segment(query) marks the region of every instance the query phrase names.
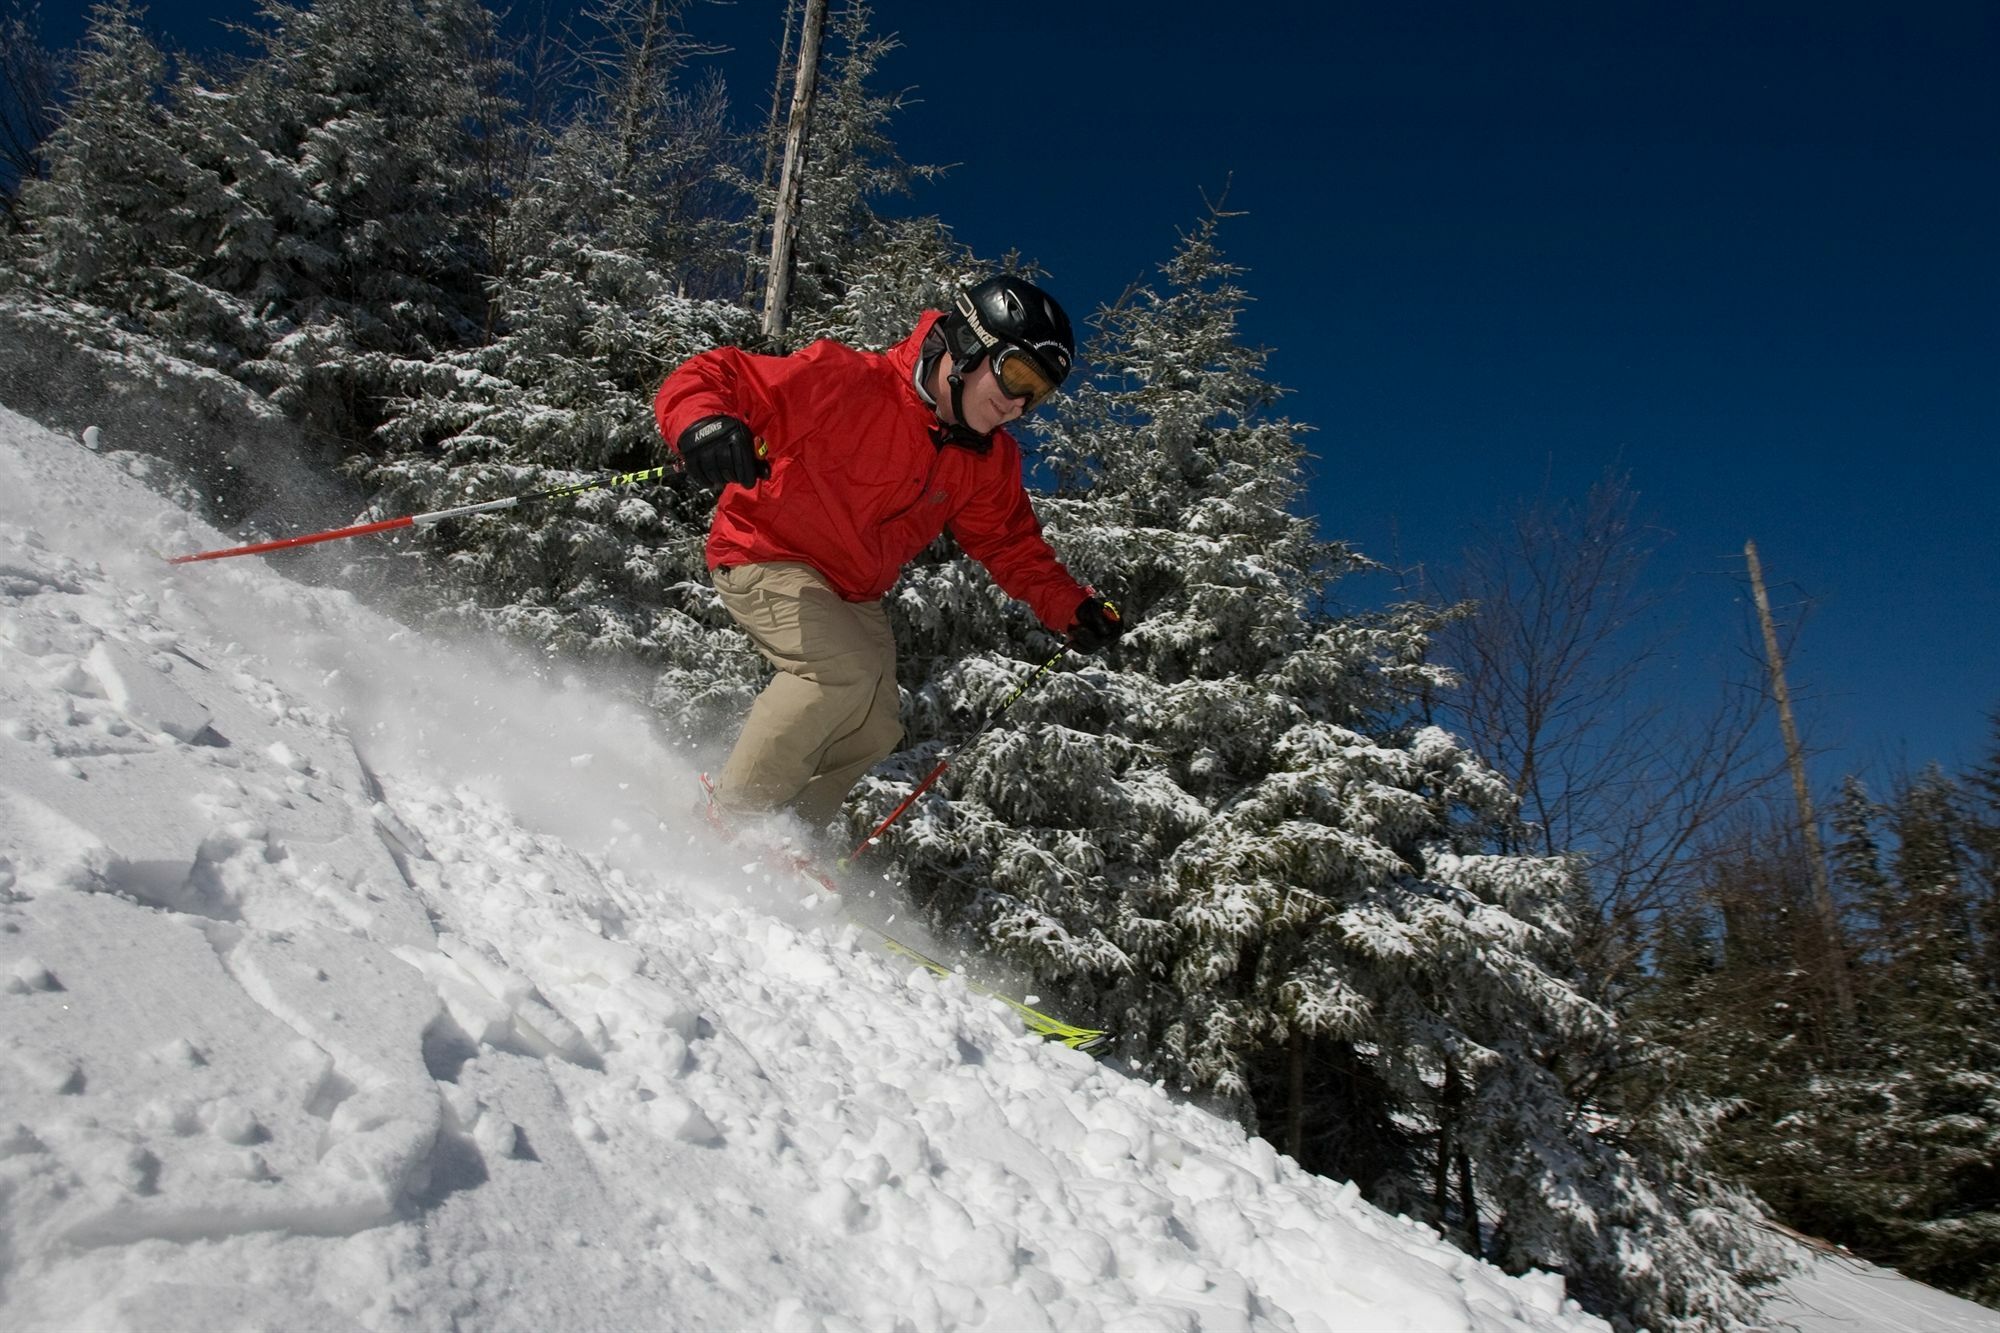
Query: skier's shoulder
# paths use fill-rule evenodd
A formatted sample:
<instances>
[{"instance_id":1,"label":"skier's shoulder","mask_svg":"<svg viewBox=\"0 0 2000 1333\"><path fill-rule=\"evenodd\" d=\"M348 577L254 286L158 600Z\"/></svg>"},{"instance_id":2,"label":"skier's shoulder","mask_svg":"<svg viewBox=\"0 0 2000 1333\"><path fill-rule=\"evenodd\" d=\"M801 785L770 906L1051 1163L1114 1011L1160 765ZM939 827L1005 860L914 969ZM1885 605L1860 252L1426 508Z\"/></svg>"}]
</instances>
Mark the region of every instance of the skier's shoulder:
<instances>
[{"instance_id":1,"label":"skier's shoulder","mask_svg":"<svg viewBox=\"0 0 2000 1333\"><path fill-rule=\"evenodd\" d=\"M885 369L883 356L833 339L821 339L805 346L787 357L787 380L810 395L815 404L828 409L845 408L848 413L893 391L892 377Z\"/></svg>"},{"instance_id":2,"label":"skier's shoulder","mask_svg":"<svg viewBox=\"0 0 2000 1333\"><path fill-rule=\"evenodd\" d=\"M897 341L878 350L861 347L833 338L819 339L793 355L811 365L845 373L880 377L899 382L910 379L917 364L926 335L941 316L933 310L920 317L910 332Z\"/></svg>"},{"instance_id":3,"label":"skier's shoulder","mask_svg":"<svg viewBox=\"0 0 2000 1333\"><path fill-rule=\"evenodd\" d=\"M882 359L882 354L861 349L834 338L817 339L792 353L789 359L800 368L810 367L815 373L832 374L864 374Z\"/></svg>"},{"instance_id":4,"label":"skier's shoulder","mask_svg":"<svg viewBox=\"0 0 2000 1333\"><path fill-rule=\"evenodd\" d=\"M710 364L727 366L756 379L771 383L798 383L865 375L879 355L859 350L832 338L824 338L789 352L726 346L709 349L686 362L681 369Z\"/></svg>"},{"instance_id":5,"label":"skier's shoulder","mask_svg":"<svg viewBox=\"0 0 2000 1333\"><path fill-rule=\"evenodd\" d=\"M792 359L798 363L789 379L793 391L803 395L801 400L823 425L872 433L888 431L918 439L934 419L890 353L863 350L832 340L821 340L797 351Z\"/></svg>"}]
</instances>

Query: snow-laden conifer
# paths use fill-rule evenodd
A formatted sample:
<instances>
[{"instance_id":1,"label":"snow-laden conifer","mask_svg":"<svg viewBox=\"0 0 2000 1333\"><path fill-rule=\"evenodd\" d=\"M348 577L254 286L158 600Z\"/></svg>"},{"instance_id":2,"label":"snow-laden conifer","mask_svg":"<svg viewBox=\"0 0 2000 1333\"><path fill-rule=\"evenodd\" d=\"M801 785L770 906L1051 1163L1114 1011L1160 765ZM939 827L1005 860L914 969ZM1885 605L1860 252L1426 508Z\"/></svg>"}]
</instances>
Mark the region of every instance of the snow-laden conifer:
<instances>
[{"instance_id":1,"label":"snow-laden conifer","mask_svg":"<svg viewBox=\"0 0 2000 1333\"><path fill-rule=\"evenodd\" d=\"M160 340L172 354L223 370L267 394L339 453L375 423L390 358L430 355L471 342L483 328L484 222L491 194L476 144L496 110L493 91L501 76L490 14L474 0L324 0L312 5L266 0L253 36L261 49L230 72L208 72L183 59L172 77L128 0L107 0L93 11L75 92L49 145L50 174L24 199L21 269L40 291L106 311L109 318Z\"/></svg>"},{"instance_id":2,"label":"snow-laden conifer","mask_svg":"<svg viewBox=\"0 0 2000 1333\"><path fill-rule=\"evenodd\" d=\"M1332 580L1362 562L1292 511L1304 465L1303 427L1279 414L1260 351L1243 343L1238 320L1248 298L1217 244L1223 214L1214 212L1186 235L1156 286L1140 286L1098 317L1085 375L1046 435L1035 471L1054 485L1038 506L1063 557L1126 610L1132 629L1104 659L1069 659L951 768L946 797L923 803L896 844L917 896L944 922L969 923L1081 1011L1118 1030L1139 1067L1223 1102L1317 1169L1358 1179L1374 1196L1422 1215L1511 1266L1564 1270L1597 1308L1657 1329L1729 1326L1756 1309L1732 1276L1751 1265L1754 1232L1712 1210L1738 1204L1696 1168L1696 1137L1664 1117L1628 1125L1588 1093L1632 1049L1613 1014L1588 998L1573 961L1568 914L1578 876L1568 859L1495 852L1517 808L1504 779L1448 733L1421 723L1416 702L1451 682L1427 657L1434 612L1412 607L1356 618L1323 612ZM917 690L906 774L1025 680L1051 643L963 563L918 572L900 591L906 635L939 665ZM906 788L883 781L877 804Z\"/></svg>"},{"instance_id":3,"label":"snow-laden conifer","mask_svg":"<svg viewBox=\"0 0 2000 1333\"><path fill-rule=\"evenodd\" d=\"M91 8L68 102L47 146L49 177L24 183L19 220L26 233L15 261L37 289L58 298L84 301L144 326L149 315L171 305L174 269L200 237L189 233L184 214L189 198L206 192L188 140L176 118L168 60L140 24L140 10L128 0L105 0Z\"/></svg>"},{"instance_id":4,"label":"snow-laden conifer","mask_svg":"<svg viewBox=\"0 0 2000 1333\"><path fill-rule=\"evenodd\" d=\"M568 118L533 147L496 230L499 275L490 287L492 336L478 348L396 365L403 391L380 438L389 455L368 474L388 508L434 507L563 485L609 471L640 471L667 461L651 413L651 395L667 372L696 353L752 337L753 320L732 303L696 294L729 288L737 267L724 261L734 207L717 180L732 148L720 86L689 79L681 0L609 0L591 12L592 45L575 53ZM741 636L726 632L705 578L701 544L712 497L672 480L641 488L601 491L534 510L482 519L435 536L454 578L450 600L474 617L555 648L635 656L664 671L654 696L696 729L711 730L744 702L758 669Z\"/></svg>"},{"instance_id":5,"label":"snow-laden conifer","mask_svg":"<svg viewBox=\"0 0 2000 1333\"><path fill-rule=\"evenodd\" d=\"M1986 975L1975 854L1977 835L1961 786L1934 766L1910 779L1883 808L1861 804L1852 785L1843 813L1842 865L1862 915L1864 944L1857 1001L1865 1022L1846 1060L1828 1063L1805 1093L1795 1117L1811 1136L1814 1202L1867 1253L1912 1275L1989 1303L2000 1301L2000 1275L1992 1260L2000 1240L2000 1004Z\"/></svg>"},{"instance_id":6,"label":"snow-laden conifer","mask_svg":"<svg viewBox=\"0 0 2000 1333\"><path fill-rule=\"evenodd\" d=\"M280 438L277 409L229 377L262 348L259 311L237 283L245 270L235 262L240 240L264 228L238 187L231 84L184 56L169 62L145 31L137 7L114 0L91 10L71 95L53 114L57 126L46 144L48 176L26 182L17 217L22 229L8 255L4 378L14 405L69 420L82 410L129 446L167 457L196 477L212 515L233 518L259 506L262 462L254 447Z\"/></svg>"},{"instance_id":7,"label":"snow-laden conifer","mask_svg":"<svg viewBox=\"0 0 2000 1333\"><path fill-rule=\"evenodd\" d=\"M233 271L229 286L257 311L263 346L238 372L312 428L341 435L351 447L380 420L378 405L393 357L429 356L476 341L484 324L485 210L491 205L477 141L493 110L491 91L505 70L495 54L492 15L474 0L315 0L261 0L257 53L234 91L227 116L235 191L249 204L256 225L241 228L224 260Z\"/></svg>"}]
</instances>

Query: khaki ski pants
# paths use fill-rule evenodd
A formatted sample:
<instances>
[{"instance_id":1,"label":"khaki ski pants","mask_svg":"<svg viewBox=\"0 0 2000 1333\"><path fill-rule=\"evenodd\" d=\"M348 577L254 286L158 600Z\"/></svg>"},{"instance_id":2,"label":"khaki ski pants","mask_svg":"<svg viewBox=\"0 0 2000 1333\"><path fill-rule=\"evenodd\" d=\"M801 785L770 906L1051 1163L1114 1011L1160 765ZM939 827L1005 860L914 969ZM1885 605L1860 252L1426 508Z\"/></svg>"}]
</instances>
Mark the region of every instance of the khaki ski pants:
<instances>
[{"instance_id":1,"label":"khaki ski pants","mask_svg":"<svg viewBox=\"0 0 2000 1333\"><path fill-rule=\"evenodd\" d=\"M830 823L859 777L893 750L901 738L894 638L881 602L846 602L813 568L799 563L774 563L716 568L712 577L724 606L779 672L756 700L717 784L717 799L727 808L742 810L792 808L808 827L817 830Z\"/></svg>"}]
</instances>

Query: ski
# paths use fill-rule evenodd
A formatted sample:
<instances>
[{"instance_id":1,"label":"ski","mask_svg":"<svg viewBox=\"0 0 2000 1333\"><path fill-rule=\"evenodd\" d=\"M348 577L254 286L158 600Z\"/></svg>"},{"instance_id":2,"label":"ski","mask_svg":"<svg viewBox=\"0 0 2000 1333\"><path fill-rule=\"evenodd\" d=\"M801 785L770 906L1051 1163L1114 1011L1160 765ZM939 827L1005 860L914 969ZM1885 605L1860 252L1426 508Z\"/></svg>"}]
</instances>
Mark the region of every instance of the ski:
<instances>
[{"instance_id":1,"label":"ski","mask_svg":"<svg viewBox=\"0 0 2000 1333\"><path fill-rule=\"evenodd\" d=\"M1070 1024L1038 1010L1026 1002L987 985L967 974L921 952L877 927L849 917L845 920L870 938L885 953L905 959L941 977L955 977L975 993L999 1001L1016 1014L1025 1027L1043 1037L1079 1051L1094 1052L1109 1042L1109 1032ZM799 875L817 890L837 898L844 896L837 879L809 857L787 849L766 849L762 854L767 864ZM736 835L723 824L708 775L700 774L700 780L707 798L699 811L717 834L733 845Z\"/></svg>"},{"instance_id":2,"label":"ski","mask_svg":"<svg viewBox=\"0 0 2000 1333\"><path fill-rule=\"evenodd\" d=\"M941 977L957 977L973 992L999 1001L1013 1011L1029 1029L1048 1039L1080 1051L1093 1052L1108 1042L1109 1032L1069 1024L1033 1008L1025 1002L983 984L961 971L955 970L888 935L862 923L854 923L876 938L879 946L886 952L903 957Z\"/></svg>"}]
</instances>

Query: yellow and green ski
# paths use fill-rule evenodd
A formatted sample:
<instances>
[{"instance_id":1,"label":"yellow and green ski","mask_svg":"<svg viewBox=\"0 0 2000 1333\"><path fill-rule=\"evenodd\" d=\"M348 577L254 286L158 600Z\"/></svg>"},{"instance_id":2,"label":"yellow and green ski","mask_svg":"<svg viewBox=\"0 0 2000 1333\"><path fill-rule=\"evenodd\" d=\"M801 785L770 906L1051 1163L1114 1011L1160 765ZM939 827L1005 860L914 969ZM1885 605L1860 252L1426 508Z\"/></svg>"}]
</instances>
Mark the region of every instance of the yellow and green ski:
<instances>
[{"instance_id":1,"label":"yellow and green ski","mask_svg":"<svg viewBox=\"0 0 2000 1333\"><path fill-rule=\"evenodd\" d=\"M957 976L973 992L998 1000L1018 1015L1026 1027L1044 1037L1080 1051L1093 1052L1108 1040L1108 1032L1065 1023L936 960L878 930L864 925L863 929L873 936L884 951L910 960L941 977Z\"/></svg>"},{"instance_id":2,"label":"yellow and green ski","mask_svg":"<svg viewBox=\"0 0 2000 1333\"><path fill-rule=\"evenodd\" d=\"M1065 1023L919 951L874 926L848 918L855 925L871 937L884 952L907 959L941 977L957 977L973 992L997 1000L1015 1012L1028 1029L1078 1051L1095 1052L1108 1041L1108 1032ZM767 863L796 873L822 891L835 897L843 896L839 882L810 858L789 850L771 849L763 854ZM707 774L701 774L701 782L709 798L702 812L713 829L726 840L735 842L734 833L724 826Z\"/></svg>"}]
</instances>

